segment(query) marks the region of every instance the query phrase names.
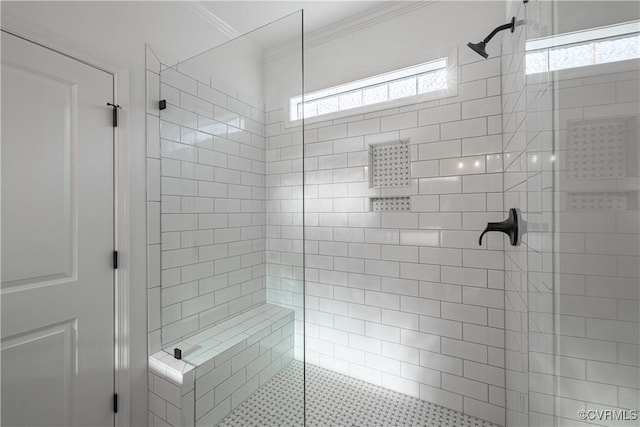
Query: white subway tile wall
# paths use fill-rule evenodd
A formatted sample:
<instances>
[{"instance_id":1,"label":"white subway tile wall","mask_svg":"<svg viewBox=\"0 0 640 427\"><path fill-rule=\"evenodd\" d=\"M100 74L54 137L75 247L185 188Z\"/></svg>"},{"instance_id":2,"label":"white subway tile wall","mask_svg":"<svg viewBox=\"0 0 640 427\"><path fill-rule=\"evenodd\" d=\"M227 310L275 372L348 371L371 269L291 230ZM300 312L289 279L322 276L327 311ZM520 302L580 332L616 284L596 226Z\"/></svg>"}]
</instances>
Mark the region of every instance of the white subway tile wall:
<instances>
[{"instance_id":1,"label":"white subway tile wall","mask_svg":"<svg viewBox=\"0 0 640 427\"><path fill-rule=\"evenodd\" d=\"M296 357L303 357L303 277L306 281L306 361L357 378L504 425L503 237L493 235L479 248L477 237L488 221L502 220L502 154L499 77L500 59L483 60L461 50L460 70L465 79L455 97L305 126L304 141L305 170L304 233L302 227L302 129L287 127L285 110L267 111L267 220L267 301L296 310ZM402 140L410 139L411 183L405 188L369 188L369 145ZM371 212L371 197L410 197L410 212ZM304 246L306 271L302 272Z\"/></svg>"},{"instance_id":2,"label":"white subway tile wall","mask_svg":"<svg viewBox=\"0 0 640 427\"><path fill-rule=\"evenodd\" d=\"M238 100L173 69L162 70L159 79L159 99L167 99L167 108L159 112L160 140L159 160L150 158L148 170L149 199L160 202L160 235L162 345L169 345L198 330L216 324L265 302L265 162L265 137L264 114L261 109Z\"/></svg>"}]
</instances>

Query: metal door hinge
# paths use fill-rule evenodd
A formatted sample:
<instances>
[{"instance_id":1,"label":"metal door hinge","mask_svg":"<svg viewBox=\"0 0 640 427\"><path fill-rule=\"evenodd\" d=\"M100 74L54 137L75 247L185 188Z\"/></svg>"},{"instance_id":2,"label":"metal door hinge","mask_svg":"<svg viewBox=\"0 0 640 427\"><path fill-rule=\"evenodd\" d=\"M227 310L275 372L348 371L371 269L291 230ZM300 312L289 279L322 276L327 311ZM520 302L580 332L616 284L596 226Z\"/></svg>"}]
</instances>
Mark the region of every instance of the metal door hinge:
<instances>
[{"instance_id":1,"label":"metal door hinge","mask_svg":"<svg viewBox=\"0 0 640 427\"><path fill-rule=\"evenodd\" d=\"M118 251L113 251L113 267L114 269L118 269Z\"/></svg>"},{"instance_id":2,"label":"metal door hinge","mask_svg":"<svg viewBox=\"0 0 640 427\"><path fill-rule=\"evenodd\" d=\"M116 392L113 396L113 409L114 413L118 413L118 395Z\"/></svg>"},{"instance_id":3,"label":"metal door hinge","mask_svg":"<svg viewBox=\"0 0 640 427\"><path fill-rule=\"evenodd\" d=\"M107 103L107 106L111 106L113 110L112 113L113 127L117 127L118 125L118 109L122 108L118 105L113 104L111 103Z\"/></svg>"}]
</instances>

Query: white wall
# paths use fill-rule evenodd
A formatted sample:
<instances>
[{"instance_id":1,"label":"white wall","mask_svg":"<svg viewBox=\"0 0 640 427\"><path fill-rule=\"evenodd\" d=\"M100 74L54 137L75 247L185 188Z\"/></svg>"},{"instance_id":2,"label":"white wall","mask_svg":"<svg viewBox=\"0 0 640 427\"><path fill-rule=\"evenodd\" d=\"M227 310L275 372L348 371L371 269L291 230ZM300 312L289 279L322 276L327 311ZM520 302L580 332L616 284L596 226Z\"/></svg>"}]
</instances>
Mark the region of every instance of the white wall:
<instances>
[{"instance_id":1,"label":"white wall","mask_svg":"<svg viewBox=\"0 0 640 427\"><path fill-rule=\"evenodd\" d=\"M209 24L184 3L178 2L8 2L2 1L2 28L20 30L46 44L48 39L54 42L57 47L80 54L84 59L129 70L130 97L128 105L123 105L128 115L128 145L129 153L131 256L130 260L131 305L130 366L132 386L131 411L131 425L146 426L147 377L146 373L147 357L146 271L145 160L145 43L149 43L166 63L171 63L203 51L224 41L226 37Z\"/></svg>"}]
</instances>

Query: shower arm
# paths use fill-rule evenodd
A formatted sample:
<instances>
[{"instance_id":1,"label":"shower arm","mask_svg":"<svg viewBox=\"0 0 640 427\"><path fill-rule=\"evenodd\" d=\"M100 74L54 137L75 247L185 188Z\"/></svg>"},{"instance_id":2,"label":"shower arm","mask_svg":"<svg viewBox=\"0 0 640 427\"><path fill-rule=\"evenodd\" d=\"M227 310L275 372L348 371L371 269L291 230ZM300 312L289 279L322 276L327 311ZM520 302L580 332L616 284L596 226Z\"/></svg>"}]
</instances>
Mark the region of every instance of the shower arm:
<instances>
[{"instance_id":1,"label":"shower arm","mask_svg":"<svg viewBox=\"0 0 640 427\"><path fill-rule=\"evenodd\" d=\"M504 24L494 29L483 41L485 44L489 42L497 33L504 30L509 29L513 32L515 28L515 17L513 17L510 23Z\"/></svg>"}]
</instances>

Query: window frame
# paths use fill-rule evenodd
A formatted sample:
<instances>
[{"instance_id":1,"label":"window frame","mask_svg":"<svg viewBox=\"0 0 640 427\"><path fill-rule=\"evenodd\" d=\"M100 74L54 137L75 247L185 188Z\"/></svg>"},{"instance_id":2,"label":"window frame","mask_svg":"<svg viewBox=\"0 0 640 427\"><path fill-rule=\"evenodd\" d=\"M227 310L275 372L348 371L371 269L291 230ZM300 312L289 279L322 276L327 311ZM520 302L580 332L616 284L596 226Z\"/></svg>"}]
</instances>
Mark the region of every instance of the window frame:
<instances>
[{"instance_id":1,"label":"window frame","mask_svg":"<svg viewBox=\"0 0 640 427\"><path fill-rule=\"evenodd\" d=\"M637 37L640 33L640 21L631 21L602 27L598 27L529 40L526 42L525 51L525 73L527 77L539 74L551 73L586 67L598 66L623 61L621 60L598 62L593 59L592 63L554 69L551 69L552 64L550 59L551 51L560 48L567 48L593 45L591 49L595 49L595 44L599 42L608 41L630 37ZM528 72L526 64L529 55L539 54L541 53L546 55L546 66L544 70ZM629 58L625 60L636 60L640 58Z\"/></svg>"},{"instance_id":2,"label":"window frame","mask_svg":"<svg viewBox=\"0 0 640 427\"><path fill-rule=\"evenodd\" d=\"M302 125L303 120L305 125L318 123L395 108L432 101L457 95L458 91L459 72L458 65L458 52L457 48L435 59L428 59L422 62L374 74L373 76L351 81L314 91L307 94L287 97L287 104L286 109L287 119L284 124L286 128ZM442 68L446 68L446 88L429 92L357 107L312 117L292 119L293 109L298 103L321 98L381 84ZM446 61L446 67L434 67L439 61ZM426 71L409 72L416 68Z\"/></svg>"}]
</instances>

